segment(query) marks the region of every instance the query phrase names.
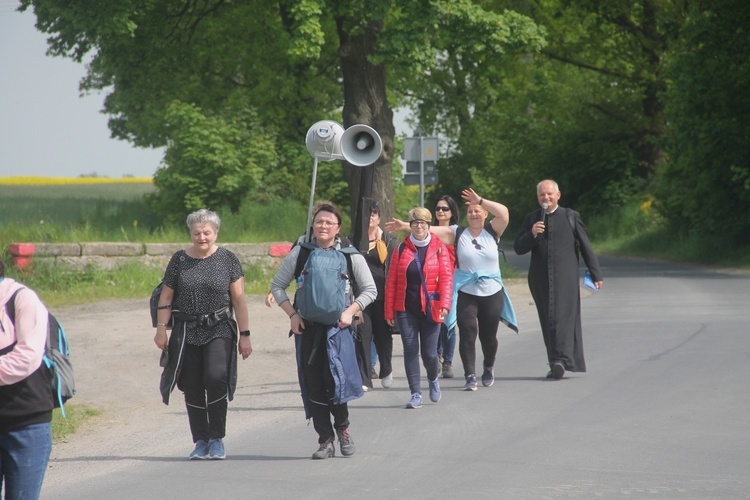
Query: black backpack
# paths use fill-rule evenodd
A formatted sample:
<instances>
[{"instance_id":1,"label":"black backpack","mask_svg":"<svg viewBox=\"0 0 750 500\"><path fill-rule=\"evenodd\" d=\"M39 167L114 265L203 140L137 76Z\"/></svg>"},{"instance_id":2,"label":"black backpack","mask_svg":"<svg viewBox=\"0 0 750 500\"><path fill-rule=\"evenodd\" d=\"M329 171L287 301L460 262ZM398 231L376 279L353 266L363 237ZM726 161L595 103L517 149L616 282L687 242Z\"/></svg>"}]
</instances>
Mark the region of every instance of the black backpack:
<instances>
[{"instance_id":1,"label":"black backpack","mask_svg":"<svg viewBox=\"0 0 750 500\"><path fill-rule=\"evenodd\" d=\"M76 394L73 368L69 358L69 346L67 336L62 326L52 313L48 313L48 320L47 339L45 345L45 353L43 357L43 365L47 367L51 374L55 408L60 408L62 416L65 417L64 403ZM15 296L24 288L18 288L13 294L6 304L6 311L11 322L15 325Z\"/></svg>"},{"instance_id":2,"label":"black backpack","mask_svg":"<svg viewBox=\"0 0 750 500\"><path fill-rule=\"evenodd\" d=\"M152 327L157 327L158 319L158 310L163 309L171 309L171 304L169 305L158 307L159 302L161 293L163 289L164 283L160 282L155 288L152 293L150 299L150 311L152 322ZM167 324L167 328L172 328L172 319L171 314Z\"/></svg>"},{"instance_id":3,"label":"black backpack","mask_svg":"<svg viewBox=\"0 0 750 500\"><path fill-rule=\"evenodd\" d=\"M171 309L172 305L171 304L159 307L160 296L164 286L164 282L162 281L156 286L152 292L149 303L152 322L152 327L156 328L158 321L158 311L161 309ZM173 323L172 315L170 315L167 325L168 329L172 327ZM182 255L179 262L181 263L184 258ZM180 267L178 264L178 277L179 275Z\"/></svg>"}]
</instances>

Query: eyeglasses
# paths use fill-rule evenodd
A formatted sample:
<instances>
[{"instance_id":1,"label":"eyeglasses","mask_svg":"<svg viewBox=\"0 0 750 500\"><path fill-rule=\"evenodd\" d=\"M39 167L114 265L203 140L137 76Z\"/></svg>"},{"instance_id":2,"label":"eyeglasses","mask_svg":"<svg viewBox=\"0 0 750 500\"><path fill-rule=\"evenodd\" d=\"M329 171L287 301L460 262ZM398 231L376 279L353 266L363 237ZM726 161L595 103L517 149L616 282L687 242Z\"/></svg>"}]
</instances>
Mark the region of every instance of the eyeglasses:
<instances>
[{"instance_id":1,"label":"eyeglasses","mask_svg":"<svg viewBox=\"0 0 750 500\"><path fill-rule=\"evenodd\" d=\"M314 226L319 227L331 227L336 226L339 224L334 222L328 221L314 221Z\"/></svg>"},{"instance_id":2,"label":"eyeglasses","mask_svg":"<svg viewBox=\"0 0 750 500\"><path fill-rule=\"evenodd\" d=\"M450 207L444 206L436 206L435 209L436 212L449 212L451 211Z\"/></svg>"},{"instance_id":3,"label":"eyeglasses","mask_svg":"<svg viewBox=\"0 0 750 500\"><path fill-rule=\"evenodd\" d=\"M415 221L410 221L410 225L411 227L422 226L426 227L428 224L426 221L422 220L413 220Z\"/></svg>"},{"instance_id":4,"label":"eyeglasses","mask_svg":"<svg viewBox=\"0 0 750 500\"><path fill-rule=\"evenodd\" d=\"M478 243L476 239L473 239L471 242L475 247L477 250L481 250L483 247Z\"/></svg>"}]
</instances>

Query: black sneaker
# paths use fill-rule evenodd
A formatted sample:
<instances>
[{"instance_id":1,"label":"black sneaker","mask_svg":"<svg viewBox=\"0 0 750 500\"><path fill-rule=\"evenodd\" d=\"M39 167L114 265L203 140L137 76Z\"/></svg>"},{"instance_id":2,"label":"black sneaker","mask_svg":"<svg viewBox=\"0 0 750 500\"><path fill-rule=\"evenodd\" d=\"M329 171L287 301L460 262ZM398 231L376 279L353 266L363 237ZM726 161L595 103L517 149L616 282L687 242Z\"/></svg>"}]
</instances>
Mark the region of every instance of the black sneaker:
<instances>
[{"instance_id":1,"label":"black sneaker","mask_svg":"<svg viewBox=\"0 0 750 500\"><path fill-rule=\"evenodd\" d=\"M494 383L494 367L485 367L481 379L484 387L491 387Z\"/></svg>"},{"instance_id":2,"label":"black sneaker","mask_svg":"<svg viewBox=\"0 0 750 500\"><path fill-rule=\"evenodd\" d=\"M352 438L349 433L348 428L336 431L338 437L341 453L344 456L352 456L355 452L355 446Z\"/></svg>"},{"instance_id":3,"label":"black sneaker","mask_svg":"<svg viewBox=\"0 0 750 500\"><path fill-rule=\"evenodd\" d=\"M565 369L562 363L558 361L557 361L552 364L551 371L554 379L557 380L562 379L565 373Z\"/></svg>"},{"instance_id":4,"label":"black sneaker","mask_svg":"<svg viewBox=\"0 0 750 500\"><path fill-rule=\"evenodd\" d=\"M312 455L312 459L325 459L336 456L335 455L334 438L332 437L323 443L320 443L318 450Z\"/></svg>"}]
</instances>

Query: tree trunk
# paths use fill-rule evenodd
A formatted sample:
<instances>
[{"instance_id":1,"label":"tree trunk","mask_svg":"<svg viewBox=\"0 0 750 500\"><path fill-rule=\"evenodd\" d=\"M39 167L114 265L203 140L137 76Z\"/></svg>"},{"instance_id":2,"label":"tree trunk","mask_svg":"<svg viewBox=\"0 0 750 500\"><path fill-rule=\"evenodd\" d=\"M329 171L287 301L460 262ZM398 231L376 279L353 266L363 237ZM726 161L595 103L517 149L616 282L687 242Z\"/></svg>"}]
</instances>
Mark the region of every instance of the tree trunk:
<instances>
[{"instance_id":1,"label":"tree trunk","mask_svg":"<svg viewBox=\"0 0 750 500\"><path fill-rule=\"evenodd\" d=\"M393 122L393 112L387 103L386 82L386 68L382 65L373 65L367 57L374 54L379 33L382 28L382 21L375 21L367 23L360 34L352 35L347 32L342 19L337 21L340 45L339 50L343 76L343 91L344 97L343 122L345 129L354 124L364 124L373 127L379 134L383 142L383 152L379 159L371 166L357 167L344 162L345 173L350 189L350 211L352 223L352 233L359 235L363 230L366 238L369 219L370 199L378 201L381 211L381 221L390 220L394 213L393 192L391 170L394 149L393 140L395 133Z\"/></svg>"}]
</instances>

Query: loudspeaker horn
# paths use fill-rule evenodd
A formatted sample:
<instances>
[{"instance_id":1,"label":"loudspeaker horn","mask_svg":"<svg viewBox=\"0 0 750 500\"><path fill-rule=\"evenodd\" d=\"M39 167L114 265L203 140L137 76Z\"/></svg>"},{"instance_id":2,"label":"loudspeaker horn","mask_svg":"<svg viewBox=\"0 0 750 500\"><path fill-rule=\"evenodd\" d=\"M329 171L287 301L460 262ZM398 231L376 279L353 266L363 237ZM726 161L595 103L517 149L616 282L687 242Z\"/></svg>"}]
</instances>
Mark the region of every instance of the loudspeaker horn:
<instances>
[{"instance_id":1,"label":"loudspeaker horn","mask_svg":"<svg viewBox=\"0 0 750 500\"><path fill-rule=\"evenodd\" d=\"M330 161L342 158L341 142L344 135L344 130L342 126L334 121L324 120L316 123L310 127L306 135L306 146L311 155L323 161Z\"/></svg>"},{"instance_id":2,"label":"loudspeaker horn","mask_svg":"<svg viewBox=\"0 0 750 500\"><path fill-rule=\"evenodd\" d=\"M380 136L372 127L362 124L356 124L351 126L344 132L340 142L340 150L345 160L354 166L363 167L375 163L382 153L382 141Z\"/></svg>"}]
</instances>

